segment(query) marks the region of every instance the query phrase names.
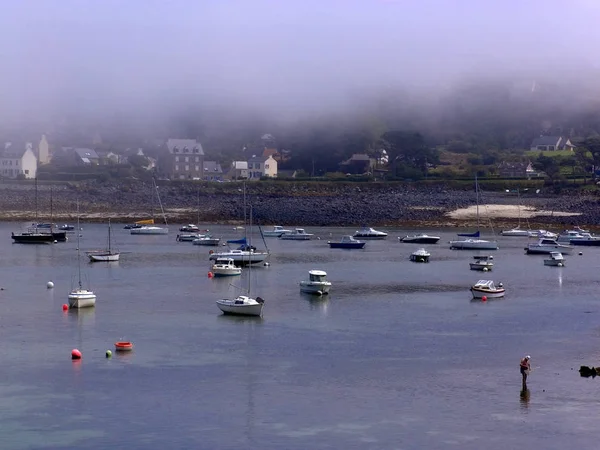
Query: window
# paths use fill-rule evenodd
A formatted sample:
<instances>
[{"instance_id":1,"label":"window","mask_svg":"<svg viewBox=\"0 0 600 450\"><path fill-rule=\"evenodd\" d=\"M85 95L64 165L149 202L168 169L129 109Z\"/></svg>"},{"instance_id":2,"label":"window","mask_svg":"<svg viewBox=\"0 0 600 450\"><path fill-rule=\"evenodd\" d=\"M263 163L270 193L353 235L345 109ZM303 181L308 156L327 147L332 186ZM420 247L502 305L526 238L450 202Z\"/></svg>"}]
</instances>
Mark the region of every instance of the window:
<instances>
[{"instance_id":1,"label":"window","mask_svg":"<svg viewBox=\"0 0 600 450\"><path fill-rule=\"evenodd\" d=\"M195 162L199 162L199 158L197 155L195 158Z\"/></svg>"},{"instance_id":2,"label":"window","mask_svg":"<svg viewBox=\"0 0 600 450\"><path fill-rule=\"evenodd\" d=\"M266 169L264 170L268 170L269 168L269 164L265 164L264 168Z\"/></svg>"},{"instance_id":3,"label":"window","mask_svg":"<svg viewBox=\"0 0 600 450\"><path fill-rule=\"evenodd\" d=\"M175 171L179 171L179 165L176 164L175 167Z\"/></svg>"},{"instance_id":4,"label":"window","mask_svg":"<svg viewBox=\"0 0 600 450\"><path fill-rule=\"evenodd\" d=\"M179 162L179 156L175 156L175 162Z\"/></svg>"},{"instance_id":5,"label":"window","mask_svg":"<svg viewBox=\"0 0 600 450\"><path fill-rule=\"evenodd\" d=\"M189 165L186 164L185 167L185 171L189 171Z\"/></svg>"},{"instance_id":6,"label":"window","mask_svg":"<svg viewBox=\"0 0 600 450\"><path fill-rule=\"evenodd\" d=\"M27 176L29 174L29 170L25 170L24 172Z\"/></svg>"},{"instance_id":7,"label":"window","mask_svg":"<svg viewBox=\"0 0 600 450\"><path fill-rule=\"evenodd\" d=\"M193 152L195 153L199 153L199 150L196 148L194 148Z\"/></svg>"},{"instance_id":8,"label":"window","mask_svg":"<svg viewBox=\"0 0 600 450\"><path fill-rule=\"evenodd\" d=\"M248 169L252 169L253 167L253 163L250 163L249 161L248 165Z\"/></svg>"},{"instance_id":9,"label":"window","mask_svg":"<svg viewBox=\"0 0 600 450\"><path fill-rule=\"evenodd\" d=\"M195 170L197 173L200 169L199 170L199 165L197 165L195 166Z\"/></svg>"},{"instance_id":10,"label":"window","mask_svg":"<svg viewBox=\"0 0 600 450\"><path fill-rule=\"evenodd\" d=\"M185 162L189 162L189 158L187 155L185 158Z\"/></svg>"}]
</instances>

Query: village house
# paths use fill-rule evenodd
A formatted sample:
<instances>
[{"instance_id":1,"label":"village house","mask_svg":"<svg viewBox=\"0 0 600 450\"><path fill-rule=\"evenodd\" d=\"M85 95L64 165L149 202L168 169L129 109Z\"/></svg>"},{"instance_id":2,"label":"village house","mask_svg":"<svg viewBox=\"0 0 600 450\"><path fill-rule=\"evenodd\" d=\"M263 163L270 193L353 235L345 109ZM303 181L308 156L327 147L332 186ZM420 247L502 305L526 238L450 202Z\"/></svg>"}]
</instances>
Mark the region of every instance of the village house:
<instances>
[{"instance_id":1,"label":"village house","mask_svg":"<svg viewBox=\"0 0 600 450\"><path fill-rule=\"evenodd\" d=\"M377 162L375 158L371 158L366 154L353 154L349 159L340 163L340 171L344 173L353 174L358 174L371 173Z\"/></svg>"},{"instance_id":2,"label":"village house","mask_svg":"<svg viewBox=\"0 0 600 450\"><path fill-rule=\"evenodd\" d=\"M561 136L541 136L533 140L529 150L541 151L574 150L575 146L571 142L569 138Z\"/></svg>"},{"instance_id":3,"label":"village house","mask_svg":"<svg viewBox=\"0 0 600 450\"><path fill-rule=\"evenodd\" d=\"M223 172L221 166L218 162L214 161L204 161L204 174L202 179L205 181L223 181Z\"/></svg>"},{"instance_id":4,"label":"village house","mask_svg":"<svg viewBox=\"0 0 600 450\"><path fill-rule=\"evenodd\" d=\"M244 180L248 178L248 161L233 161L230 171L228 173L228 178L234 180Z\"/></svg>"},{"instance_id":5,"label":"village house","mask_svg":"<svg viewBox=\"0 0 600 450\"><path fill-rule=\"evenodd\" d=\"M277 161L271 156L266 157L262 156L258 156L254 155L252 158L248 159L248 179L253 180L258 180L263 177L277 177Z\"/></svg>"},{"instance_id":6,"label":"village house","mask_svg":"<svg viewBox=\"0 0 600 450\"><path fill-rule=\"evenodd\" d=\"M37 175L37 159L34 152L32 143L24 143L18 144L10 142L6 142L0 157L0 175L4 177L11 178L23 177L29 179L34 179Z\"/></svg>"},{"instance_id":7,"label":"village house","mask_svg":"<svg viewBox=\"0 0 600 450\"><path fill-rule=\"evenodd\" d=\"M166 150L159 160L159 167L161 173L171 179L190 179L202 179L204 174L203 166L205 155L201 144L195 139L179 139L169 138L166 143Z\"/></svg>"},{"instance_id":8,"label":"village house","mask_svg":"<svg viewBox=\"0 0 600 450\"><path fill-rule=\"evenodd\" d=\"M99 165L100 161L99 157L95 150L87 148L75 148L73 149L75 161L78 165Z\"/></svg>"},{"instance_id":9,"label":"village house","mask_svg":"<svg viewBox=\"0 0 600 450\"><path fill-rule=\"evenodd\" d=\"M538 176L537 172L535 171L531 162L510 162L504 161L497 165L497 171L500 178L530 178L533 176Z\"/></svg>"}]
</instances>

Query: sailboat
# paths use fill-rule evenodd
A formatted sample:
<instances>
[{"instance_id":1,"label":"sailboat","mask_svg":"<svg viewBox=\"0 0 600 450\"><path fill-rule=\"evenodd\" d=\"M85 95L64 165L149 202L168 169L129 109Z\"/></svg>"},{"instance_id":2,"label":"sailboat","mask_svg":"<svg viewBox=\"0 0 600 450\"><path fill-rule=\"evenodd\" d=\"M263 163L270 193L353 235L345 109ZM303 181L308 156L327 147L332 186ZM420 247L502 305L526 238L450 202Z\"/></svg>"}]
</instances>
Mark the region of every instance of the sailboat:
<instances>
[{"instance_id":1,"label":"sailboat","mask_svg":"<svg viewBox=\"0 0 600 450\"><path fill-rule=\"evenodd\" d=\"M520 199L519 190L517 190L517 195L519 200L518 209L518 226L509 230L505 230L501 231L501 236L518 237L526 237L530 236L530 231L520 228L521 223L520 204Z\"/></svg>"},{"instance_id":2,"label":"sailboat","mask_svg":"<svg viewBox=\"0 0 600 450\"><path fill-rule=\"evenodd\" d=\"M94 292L83 287L81 275L80 241L79 209L79 205L78 204L77 235L77 252L78 274L78 286L69 293L68 298L69 308L76 308L76 309L96 306L95 305L96 301L96 296Z\"/></svg>"},{"instance_id":3,"label":"sailboat","mask_svg":"<svg viewBox=\"0 0 600 450\"><path fill-rule=\"evenodd\" d=\"M218 307L224 314L250 316L262 316L262 313L264 305L264 300L260 297L253 298L250 296L251 284L251 265L249 265L248 272L248 282L247 295L239 295L233 299L220 299L216 301ZM251 230L252 216L252 208L250 208L250 228Z\"/></svg>"},{"instance_id":4,"label":"sailboat","mask_svg":"<svg viewBox=\"0 0 600 450\"><path fill-rule=\"evenodd\" d=\"M142 226L130 228L130 234L135 235L163 235L168 234L169 230L167 224L166 216L162 205L158 191L158 187L153 177L152 181L153 183L152 208L152 219L148 219L136 222L135 221L136 225L140 225ZM154 224L154 193L156 193L159 203L165 226L161 227Z\"/></svg>"},{"instance_id":5,"label":"sailboat","mask_svg":"<svg viewBox=\"0 0 600 450\"><path fill-rule=\"evenodd\" d=\"M108 244L106 249L97 251L88 251L87 254L91 262L114 262L119 261L120 257L120 252L116 251L112 248L111 229L110 218L108 224Z\"/></svg>"},{"instance_id":6,"label":"sailboat","mask_svg":"<svg viewBox=\"0 0 600 450\"><path fill-rule=\"evenodd\" d=\"M35 222L27 230L20 233L10 233L14 243L31 244L50 244L56 242L58 240L54 235L51 224L40 224L38 221L38 190L37 177L35 180ZM66 240L66 232L60 232L62 235L60 240Z\"/></svg>"},{"instance_id":7,"label":"sailboat","mask_svg":"<svg viewBox=\"0 0 600 450\"><path fill-rule=\"evenodd\" d=\"M473 233L466 233L458 234L458 236L468 238L466 239L450 241L450 248L453 249L486 250L498 250L498 245L496 241L490 241L482 239L479 239L480 233L479 203L479 190L477 176L475 179L476 196L477 206L476 212L477 220L477 231Z\"/></svg>"}]
</instances>

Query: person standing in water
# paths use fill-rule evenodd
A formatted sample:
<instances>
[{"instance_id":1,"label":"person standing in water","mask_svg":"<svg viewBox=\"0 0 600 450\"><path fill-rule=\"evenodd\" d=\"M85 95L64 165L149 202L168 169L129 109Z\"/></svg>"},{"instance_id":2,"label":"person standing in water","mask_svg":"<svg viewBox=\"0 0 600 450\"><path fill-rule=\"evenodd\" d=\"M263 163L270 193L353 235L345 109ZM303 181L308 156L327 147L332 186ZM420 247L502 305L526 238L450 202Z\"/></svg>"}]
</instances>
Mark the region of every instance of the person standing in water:
<instances>
[{"instance_id":1,"label":"person standing in water","mask_svg":"<svg viewBox=\"0 0 600 450\"><path fill-rule=\"evenodd\" d=\"M528 355L521 359L520 364L520 372L522 376L522 389L525 390L527 389L527 383L526 385L528 375L530 370L530 358L532 358Z\"/></svg>"}]
</instances>

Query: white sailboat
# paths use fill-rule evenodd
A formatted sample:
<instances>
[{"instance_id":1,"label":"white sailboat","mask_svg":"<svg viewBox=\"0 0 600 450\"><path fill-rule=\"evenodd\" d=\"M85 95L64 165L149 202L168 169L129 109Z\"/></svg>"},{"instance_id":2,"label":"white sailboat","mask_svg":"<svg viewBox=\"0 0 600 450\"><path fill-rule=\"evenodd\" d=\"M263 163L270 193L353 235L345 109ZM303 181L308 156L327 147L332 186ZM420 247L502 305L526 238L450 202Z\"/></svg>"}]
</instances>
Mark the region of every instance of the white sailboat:
<instances>
[{"instance_id":1,"label":"white sailboat","mask_svg":"<svg viewBox=\"0 0 600 450\"><path fill-rule=\"evenodd\" d=\"M120 252L115 250L112 248L111 229L110 218L108 224L108 244L105 250L92 251L88 251L87 254L91 262L114 262L119 261L120 257Z\"/></svg>"},{"instance_id":2,"label":"white sailboat","mask_svg":"<svg viewBox=\"0 0 600 450\"><path fill-rule=\"evenodd\" d=\"M83 287L81 275L80 239L81 233L80 234L79 213L79 204L77 207L78 211L77 228L77 252L78 274L78 283L77 287L71 290L68 296L68 300L69 308L73 308L77 309L95 306L96 300L96 295L94 292Z\"/></svg>"},{"instance_id":3,"label":"white sailboat","mask_svg":"<svg viewBox=\"0 0 600 450\"><path fill-rule=\"evenodd\" d=\"M458 235L466 238L466 239L450 241L450 248L453 249L482 250L498 250L498 245L496 241L492 241L481 239L479 238L480 234L479 198L479 190L477 176L475 179L476 196L477 206L476 210L477 224L477 230L475 233L463 234Z\"/></svg>"},{"instance_id":4,"label":"white sailboat","mask_svg":"<svg viewBox=\"0 0 600 450\"><path fill-rule=\"evenodd\" d=\"M152 179L153 184L152 207L152 219L145 220L136 222L136 224L141 224L142 226L134 228L131 228L130 233L133 235L166 235L169 231L166 217L155 180ZM159 203L163 217L164 223L164 227L158 226L154 224L154 193L156 193Z\"/></svg>"},{"instance_id":5,"label":"white sailboat","mask_svg":"<svg viewBox=\"0 0 600 450\"><path fill-rule=\"evenodd\" d=\"M224 314L248 316L262 316L262 313L264 305L264 300L259 297L253 298L250 296L251 286L251 265L249 265L248 272L248 282L247 295L239 295L232 299L220 299L216 301L217 306ZM252 212L252 208L250 208L250 231L252 228L251 224Z\"/></svg>"},{"instance_id":6,"label":"white sailboat","mask_svg":"<svg viewBox=\"0 0 600 450\"><path fill-rule=\"evenodd\" d=\"M517 189L518 203L518 226L509 230L505 230L501 231L501 236L516 237L530 237L530 231L525 229L521 229L521 224L520 201L520 193Z\"/></svg>"}]
</instances>

